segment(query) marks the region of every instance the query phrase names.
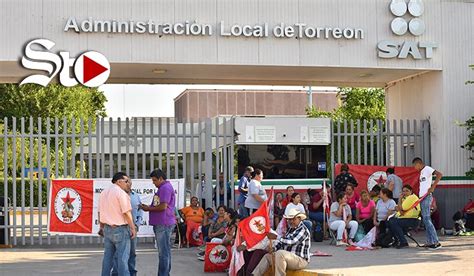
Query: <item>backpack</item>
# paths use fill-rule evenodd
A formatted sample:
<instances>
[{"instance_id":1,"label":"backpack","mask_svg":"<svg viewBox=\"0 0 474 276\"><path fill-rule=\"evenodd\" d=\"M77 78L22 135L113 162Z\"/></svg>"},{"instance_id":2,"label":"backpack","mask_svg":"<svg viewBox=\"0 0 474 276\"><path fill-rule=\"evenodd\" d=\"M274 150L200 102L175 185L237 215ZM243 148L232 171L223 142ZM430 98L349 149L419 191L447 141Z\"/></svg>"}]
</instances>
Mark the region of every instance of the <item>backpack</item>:
<instances>
[{"instance_id":1,"label":"backpack","mask_svg":"<svg viewBox=\"0 0 474 276\"><path fill-rule=\"evenodd\" d=\"M316 242L322 242L324 238L324 235L323 230L320 223L318 222L317 222L314 229L313 236L313 241Z\"/></svg>"},{"instance_id":2,"label":"backpack","mask_svg":"<svg viewBox=\"0 0 474 276\"><path fill-rule=\"evenodd\" d=\"M392 234L389 232L385 232L387 233L380 233L376 240L376 246L379 246L383 248L387 248L391 247L394 243L394 239Z\"/></svg>"}]
</instances>

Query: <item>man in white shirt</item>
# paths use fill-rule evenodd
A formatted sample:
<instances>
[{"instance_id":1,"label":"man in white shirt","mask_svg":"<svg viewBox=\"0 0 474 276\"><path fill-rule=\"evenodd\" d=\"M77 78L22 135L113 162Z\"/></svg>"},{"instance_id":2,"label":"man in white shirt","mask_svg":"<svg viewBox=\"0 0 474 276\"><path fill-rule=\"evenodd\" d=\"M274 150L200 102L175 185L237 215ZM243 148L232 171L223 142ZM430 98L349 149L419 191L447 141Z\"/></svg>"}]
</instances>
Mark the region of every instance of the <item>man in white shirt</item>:
<instances>
[{"instance_id":1,"label":"man in white shirt","mask_svg":"<svg viewBox=\"0 0 474 276\"><path fill-rule=\"evenodd\" d=\"M413 164L414 168L420 171L420 175L419 179L420 185L419 194L419 198L423 198L420 204L423 222L426 230L427 240L426 248L434 250L441 248L437 234L434 226L431 220L431 212L430 208L432 200L432 194L442 177L442 173L428 166L423 163L422 159L417 157L418 158L413 159ZM437 177L433 183L433 173Z\"/></svg>"}]
</instances>

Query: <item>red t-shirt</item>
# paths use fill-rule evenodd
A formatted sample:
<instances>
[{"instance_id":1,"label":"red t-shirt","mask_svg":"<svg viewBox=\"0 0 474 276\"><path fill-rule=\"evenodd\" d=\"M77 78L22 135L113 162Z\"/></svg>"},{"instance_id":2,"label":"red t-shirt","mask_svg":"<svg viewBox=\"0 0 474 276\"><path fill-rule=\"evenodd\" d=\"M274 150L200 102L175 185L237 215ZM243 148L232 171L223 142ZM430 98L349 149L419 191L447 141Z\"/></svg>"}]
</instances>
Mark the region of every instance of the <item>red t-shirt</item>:
<instances>
[{"instance_id":1,"label":"red t-shirt","mask_svg":"<svg viewBox=\"0 0 474 276\"><path fill-rule=\"evenodd\" d=\"M281 204L282 202L282 208L285 209L287 205L291 202L291 197L286 196L282 201Z\"/></svg>"},{"instance_id":2,"label":"red t-shirt","mask_svg":"<svg viewBox=\"0 0 474 276\"><path fill-rule=\"evenodd\" d=\"M312 212L323 212L323 201L320 206L316 209L313 208L313 203L320 201L322 198L322 197L319 192L314 195L313 196L310 200L310 204L308 206L308 210ZM330 205L331 203L331 198L328 194L329 202Z\"/></svg>"}]
</instances>

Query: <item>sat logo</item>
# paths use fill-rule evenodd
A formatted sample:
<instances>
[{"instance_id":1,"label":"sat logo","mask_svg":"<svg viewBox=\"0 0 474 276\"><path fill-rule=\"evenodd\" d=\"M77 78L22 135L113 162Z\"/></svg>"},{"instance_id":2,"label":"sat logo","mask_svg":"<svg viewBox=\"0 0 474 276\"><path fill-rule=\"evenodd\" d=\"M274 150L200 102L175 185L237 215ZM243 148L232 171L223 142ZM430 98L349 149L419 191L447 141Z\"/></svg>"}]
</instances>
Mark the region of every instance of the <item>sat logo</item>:
<instances>
[{"instance_id":1,"label":"sat logo","mask_svg":"<svg viewBox=\"0 0 474 276\"><path fill-rule=\"evenodd\" d=\"M391 14L396 17L391 21L390 28L393 33L398 36L402 36L408 33L416 37L418 37L424 34L426 29L424 21L420 18L424 12L424 4L422 0L409 0L407 3L406 0L392 0L389 7ZM396 58L405 59L410 55L415 59L429 59L433 57L433 50L438 47L437 43L433 42L422 41L418 42L414 41L398 41L386 40L378 43L378 56L381 58Z\"/></svg>"},{"instance_id":2,"label":"sat logo","mask_svg":"<svg viewBox=\"0 0 474 276\"><path fill-rule=\"evenodd\" d=\"M38 74L30 75L21 81L20 86L24 84L31 83L47 86L54 77L59 73L59 82L66 87L74 86L80 83L85 86L90 87L96 87L105 83L110 75L110 64L105 56L100 53L93 51L88 51L75 58L70 58L69 52L60 51L58 55L49 51L54 47L55 43L47 39L35 39L28 43L25 48L25 55L21 60L21 64L28 69L44 71L49 75ZM71 78L70 73L72 67L76 78ZM37 48L43 48L44 50Z\"/></svg>"}]
</instances>

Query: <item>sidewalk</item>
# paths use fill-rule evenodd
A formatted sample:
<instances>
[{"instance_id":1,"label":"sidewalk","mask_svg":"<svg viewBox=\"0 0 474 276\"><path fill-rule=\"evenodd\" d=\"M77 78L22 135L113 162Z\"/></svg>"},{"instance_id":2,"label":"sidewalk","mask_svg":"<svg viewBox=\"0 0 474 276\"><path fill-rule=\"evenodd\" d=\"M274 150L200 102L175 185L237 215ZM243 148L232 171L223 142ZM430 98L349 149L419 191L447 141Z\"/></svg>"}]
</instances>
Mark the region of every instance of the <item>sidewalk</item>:
<instances>
[{"instance_id":1,"label":"sidewalk","mask_svg":"<svg viewBox=\"0 0 474 276\"><path fill-rule=\"evenodd\" d=\"M474 275L474 237L442 237L443 248L437 251L430 251L425 249L412 247L404 250L391 249L357 252L349 252L333 246L329 246L328 242L312 244L312 251L317 250L333 254L333 257L313 257L308 268L317 272L350 275L470 275ZM29 275L99 275L103 253L101 247L82 247L75 245L68 248L17 248L0 250L0 276L12 275L16 276ZM190 249L173 249L173 262L172 275L184 276L215 275L226 275L223 273L207 274L203 273L203 262L197 260L195 247ZM156 275L157 267L157 253L151 244L140 245L137 258L139 275ZM419 241L423 241L423 235L417 237Z\"/></svg>"}]
</instances>

